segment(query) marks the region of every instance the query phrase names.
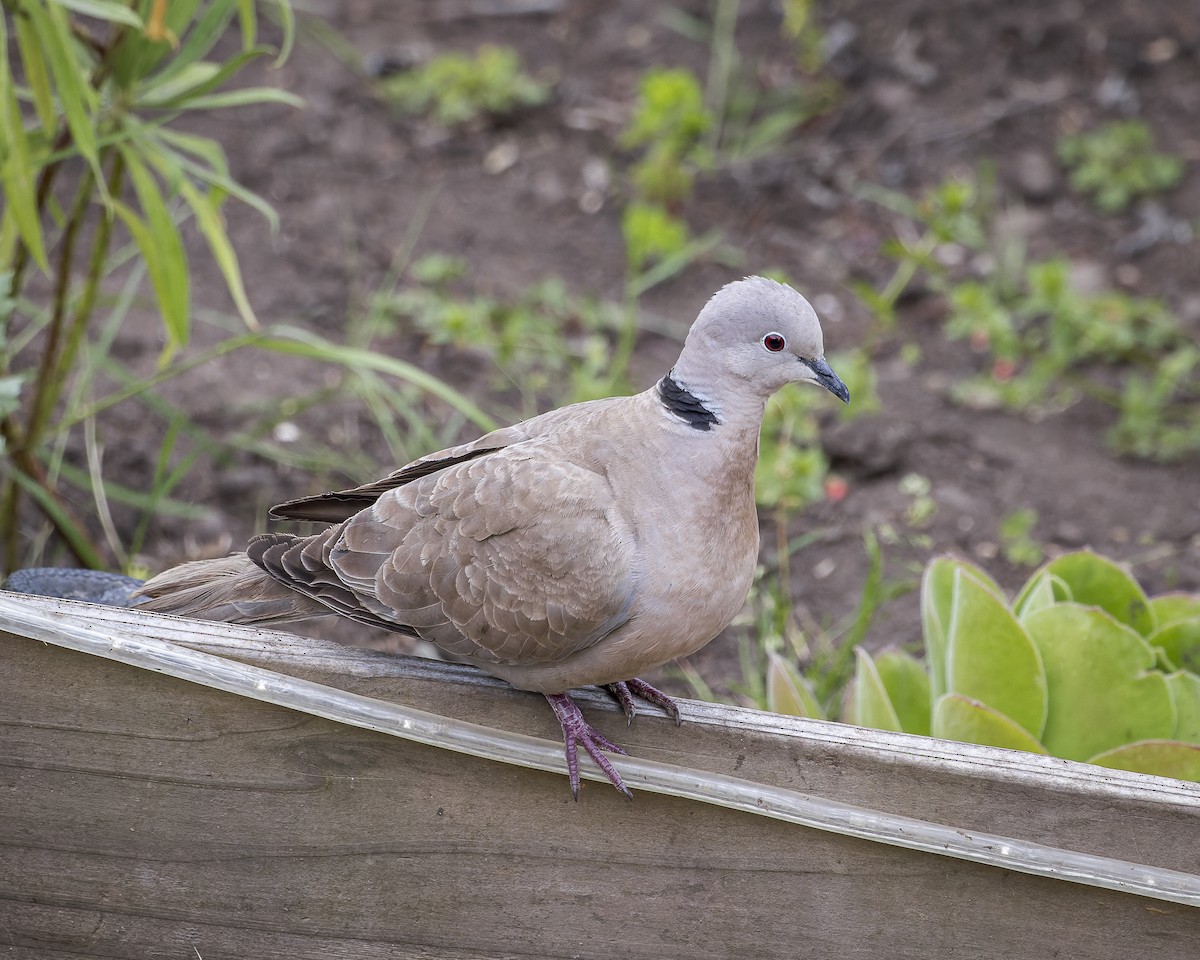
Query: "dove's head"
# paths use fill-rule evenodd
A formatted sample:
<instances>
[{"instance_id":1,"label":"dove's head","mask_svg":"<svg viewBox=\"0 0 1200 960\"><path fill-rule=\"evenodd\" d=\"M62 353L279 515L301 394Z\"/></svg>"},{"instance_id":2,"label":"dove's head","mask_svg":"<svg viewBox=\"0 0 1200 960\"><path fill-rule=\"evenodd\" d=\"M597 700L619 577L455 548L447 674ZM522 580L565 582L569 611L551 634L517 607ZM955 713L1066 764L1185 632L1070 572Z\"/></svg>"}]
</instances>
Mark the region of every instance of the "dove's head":
<instances>
[{"instance_id":1,"label":"dove's head","mask_svg":"<svg viewBox=\"0 0 1200 960\"><path fill-rule=\"evenodd\" d=\"M841 400L849 402L849 390L824 359L822 332L816 313L806 299L790 287L766 278L754 276L723 286L705 305L689 332L676 371L680 377L701 390L707 386L721 394L733 382L742 383L742 390L764 398L788 383L810 381L826 388Z\"/></svg>"}]
</instances>

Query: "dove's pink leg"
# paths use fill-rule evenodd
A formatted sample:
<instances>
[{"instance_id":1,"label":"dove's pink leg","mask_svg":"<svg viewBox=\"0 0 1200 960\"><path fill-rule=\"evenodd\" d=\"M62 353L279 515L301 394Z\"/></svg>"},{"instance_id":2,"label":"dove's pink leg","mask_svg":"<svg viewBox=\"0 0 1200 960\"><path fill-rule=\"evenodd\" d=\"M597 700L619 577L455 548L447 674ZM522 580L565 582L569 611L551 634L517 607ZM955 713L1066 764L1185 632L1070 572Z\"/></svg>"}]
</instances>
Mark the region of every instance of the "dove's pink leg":
<instances>
[{"instance_id":1,"label":"dove's pink leg","mask_svg":"<svg viewBox=\"0 0 1200 960\"><path fill-rule=\"evenodd\" d=\"M617 789L631 800L633 796L617 771L602 751L626 754L625 750L607 738L588 723L579 708L569 696L565 694L544 694L558 718L563 732L570 783L573 795L578 800L579 780L577 745L582 745L587 754Z\"/></svg>"},{"instance_id":2,"label":"dove's pink leg","mask_svg":"<svg viewBox=\"0 0 1200 960\"><path fill-rule=\"evenodd\" d=\"M633 697L636 696L663 710L678 725L682 724L679 708L672 698L643 680L634 678L629 680L608 684L607 688L620 704L627 719L627 724L631 724L637 712Z\"/></svg>"}]
</instances>

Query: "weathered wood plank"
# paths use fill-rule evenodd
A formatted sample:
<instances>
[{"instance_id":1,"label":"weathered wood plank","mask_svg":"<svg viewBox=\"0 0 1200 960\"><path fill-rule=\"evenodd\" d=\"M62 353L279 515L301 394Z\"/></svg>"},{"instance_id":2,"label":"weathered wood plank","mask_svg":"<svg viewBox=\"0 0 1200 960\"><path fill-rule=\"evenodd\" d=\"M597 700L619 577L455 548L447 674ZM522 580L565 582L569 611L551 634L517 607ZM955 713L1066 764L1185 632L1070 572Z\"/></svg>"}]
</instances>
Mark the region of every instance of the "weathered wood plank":
<instances>
[{"instance_id":1,"label":"weathered wood plank","mask_svg":"<svg viewBox=\"0 0 1200 960\"><path fill-rule=\"evenodd\" d=\"M1200 935L1200 911L844 838L696 803L646 794L629 804L608 787L586 783L581 803L572 803L563 778L474 759L352 728L12 636L0 636L0 947L11 957L145 957L263 958L418 957L933 957L1015 957L1044 957L1054 943L1087 957L1192 956ZM647 716L626 731L618 714L595 705L588 712L637 754L794 787L853 803L1200 874L1200 797L1188 786L1000 752L891 735L689 704L684 728ZM540 736L554 735L554 721L539 701L452 666L377 656L262 631L153 618L158 633L365 693ZM109 624L145 622L127 611L91 610Z\"/></svg>"}]
</instances>

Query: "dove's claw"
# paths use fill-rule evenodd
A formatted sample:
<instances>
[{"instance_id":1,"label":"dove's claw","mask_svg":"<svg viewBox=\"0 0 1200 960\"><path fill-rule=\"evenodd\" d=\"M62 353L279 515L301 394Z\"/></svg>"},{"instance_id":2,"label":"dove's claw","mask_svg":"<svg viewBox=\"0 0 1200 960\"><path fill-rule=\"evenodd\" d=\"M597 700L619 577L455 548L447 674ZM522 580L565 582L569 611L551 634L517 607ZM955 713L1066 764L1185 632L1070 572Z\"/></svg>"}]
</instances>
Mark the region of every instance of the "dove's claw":
<instances>
[{"instance_id":1,"label":"dove's claw","mask_svg":"<svg viewBox=\"0 0 1200 960\"><path fill-rule=\"evenodd\" d=\"M631 725L637 711L628 683L624 681L620 681L606 685L606 688L618 702L622 709L627 721L627 726Z\"/></svg>"},{"instance_id":2,"label":"dove's claw","mask_svg":"<svg viewBox=\"0 0 1200 960\"><path fill-rule=\"evenodd\" d=\"M631 800L632 795L622 778L602 751L625 754L625 750L607 738L588 723L579 708L567 694L544 694L560 723L564 737L565 751L571 788L574 797L578 800L579 778L577 745L582 745L586 753L617 789Z\"/></svg>"},{"instance_id":3,"label":"dove's claw","mask_svg":"<svg viewBox=\"0 0 1200 960\"><path fill-rule=\"evenodd\" d=\"M678 706L672 698L645 681L635 678L630 679L607 685L607 688L619 702L627 719L627 723L631 723L637 712L633 697L636 696L661 709L678 725L682 724Z\"/></svg>"}]
</instances>

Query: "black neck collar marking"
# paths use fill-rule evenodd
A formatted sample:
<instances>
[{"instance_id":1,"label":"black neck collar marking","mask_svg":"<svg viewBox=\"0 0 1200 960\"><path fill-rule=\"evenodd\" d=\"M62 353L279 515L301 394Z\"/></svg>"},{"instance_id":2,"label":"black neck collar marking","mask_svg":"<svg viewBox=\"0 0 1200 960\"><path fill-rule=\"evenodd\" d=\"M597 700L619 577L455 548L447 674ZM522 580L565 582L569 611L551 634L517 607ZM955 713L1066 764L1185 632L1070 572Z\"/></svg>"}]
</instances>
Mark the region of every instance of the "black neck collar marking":
<instances>
[{"instance_id":1,"label":"black neck collar marking","mask_svg":"<svg viewBox=\"0 0 1200 960\"><path fill-rule=\"evenodd\" d=\"M665 408L690 426L698 430L707 431L715 424L720 425L720 420L703 402L677 383L669 373L658 382L658 395Z\"/></svg>"}]
</instances>

